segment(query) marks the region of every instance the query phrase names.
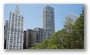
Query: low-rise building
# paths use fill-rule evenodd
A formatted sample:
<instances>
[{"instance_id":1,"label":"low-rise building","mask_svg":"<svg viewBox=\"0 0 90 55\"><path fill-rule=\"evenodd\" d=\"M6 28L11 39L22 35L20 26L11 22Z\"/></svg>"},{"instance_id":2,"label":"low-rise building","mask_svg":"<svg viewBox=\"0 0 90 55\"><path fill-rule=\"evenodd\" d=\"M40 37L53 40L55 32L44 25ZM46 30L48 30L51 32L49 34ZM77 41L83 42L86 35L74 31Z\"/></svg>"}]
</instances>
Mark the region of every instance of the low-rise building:
<instances>
[{"instance_id":1,"label":"low-rise building","mask_svg":"<svg viewBox=\"0 0 90 55\"><path fill-rule=\"evenodd\" d=\"M26 49L27 49L34 46L36 42L36 40L37 34L35 30L29 29L26 31Z\"/></svg>"},{"instance_id":2,"label":"low-rise building","mask_svg":"<svg viewBox=\"0 0 90 55\"><path fill-rule=\"evenodd\" d=\"M46 39L48 39L49 35L48 30L40 28L36 28L34 29L37 33L37 43L41 43Z\"/></svg>"}]
</instances>

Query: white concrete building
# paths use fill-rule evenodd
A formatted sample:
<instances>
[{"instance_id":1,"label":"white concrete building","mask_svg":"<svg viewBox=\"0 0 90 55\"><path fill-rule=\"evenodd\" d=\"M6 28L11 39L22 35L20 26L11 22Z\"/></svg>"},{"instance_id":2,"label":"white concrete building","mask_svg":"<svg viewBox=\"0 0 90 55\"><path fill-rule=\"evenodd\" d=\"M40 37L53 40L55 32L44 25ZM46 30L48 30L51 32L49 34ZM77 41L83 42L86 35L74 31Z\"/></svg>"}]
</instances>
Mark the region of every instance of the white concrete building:
<instances>
[{"instance_id":1,"label":"white concrete building","mask_svg":"<svg viewBox=\"0 0 90 55\"><path fill-rule=\"evenodd\" d=\"M53 35L55 31L55 27L54 16L54 8L49 6L46 6L43 10L43 29L44 29L48 30L49 34L48 38L49 38Z\"/></svg>"},{"instance_id":2,"label":"white concrete building","mask_svg":"<svg viewBox=\"0 0 90 55\"><path fill-rule=\"evenodd\" d=\"M10 14L8 24L8 32L6 42L6 49L23 49L23 21L24 17L20 14L20 11L18 5L17 5L14 12L10 12Z\"/></svg>"}]
</instances>

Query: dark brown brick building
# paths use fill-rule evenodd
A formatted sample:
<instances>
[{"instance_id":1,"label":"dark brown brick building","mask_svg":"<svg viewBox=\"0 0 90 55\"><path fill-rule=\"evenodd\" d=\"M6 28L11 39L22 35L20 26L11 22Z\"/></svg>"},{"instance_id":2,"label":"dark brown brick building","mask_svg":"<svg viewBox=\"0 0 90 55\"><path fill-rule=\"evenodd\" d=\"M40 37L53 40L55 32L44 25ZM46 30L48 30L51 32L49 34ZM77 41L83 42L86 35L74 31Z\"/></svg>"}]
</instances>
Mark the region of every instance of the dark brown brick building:
<instances>
[{"instance_id":1,"label":"dark brown brick building","mask_svg":"<svg viewBox=\"0 0 90 55\"><path fill-rule=\"evenodd\" d=\"M26 37L25 35L26 39L25 42L26 40L26 49L27 49L34 46L36 42L37 34L35 30L28 29L26 32Z\"/></svg>"}]
</instances>

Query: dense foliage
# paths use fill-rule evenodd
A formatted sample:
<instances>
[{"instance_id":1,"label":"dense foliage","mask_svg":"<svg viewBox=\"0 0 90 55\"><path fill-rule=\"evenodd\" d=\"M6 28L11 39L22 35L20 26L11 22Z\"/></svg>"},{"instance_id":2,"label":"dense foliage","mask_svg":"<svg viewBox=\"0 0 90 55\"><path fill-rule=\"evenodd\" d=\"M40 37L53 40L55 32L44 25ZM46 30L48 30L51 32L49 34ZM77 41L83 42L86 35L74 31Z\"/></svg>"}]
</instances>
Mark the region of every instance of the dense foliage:
<instances>
[{"instance_id":1,"label":"dense foliage","mask_svg":"<svg viewBox=\"0 0 90 55\"><path fill-rule=\"evenodd\" d=\"M36 49L83 49L84 47L84 10L83 8L82 13L78 19L74 22L74 25L73 22L72 23L70 19L67 21L66 22L64 25L64 28L61 30L60 30L54 34L51 38L44 41L42 41L44 42L33 47Z\"/></svg>"}]
</instances>

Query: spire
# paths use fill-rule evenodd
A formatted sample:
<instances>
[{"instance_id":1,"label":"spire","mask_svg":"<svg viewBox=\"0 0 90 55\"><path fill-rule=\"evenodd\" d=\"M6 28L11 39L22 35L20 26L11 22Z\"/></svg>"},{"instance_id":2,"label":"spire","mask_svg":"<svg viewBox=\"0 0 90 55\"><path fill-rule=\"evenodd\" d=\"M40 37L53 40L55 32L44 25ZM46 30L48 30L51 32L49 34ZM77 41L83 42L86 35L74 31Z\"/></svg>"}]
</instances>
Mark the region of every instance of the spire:
<instances>
[{"instance_id":1,"label":"spire","mask_svg":"<svg viewBox=\"0 0 90 55\"><path fill-rule=\"evenodd\" d=\"M20 14L20 11L18 5L17 5L15 9L15 14Z\"/></svg>"}]
</instances>

